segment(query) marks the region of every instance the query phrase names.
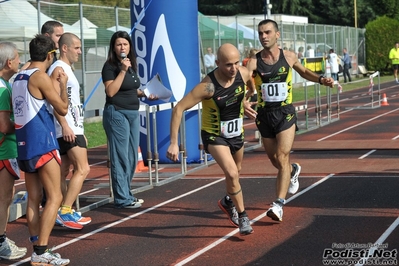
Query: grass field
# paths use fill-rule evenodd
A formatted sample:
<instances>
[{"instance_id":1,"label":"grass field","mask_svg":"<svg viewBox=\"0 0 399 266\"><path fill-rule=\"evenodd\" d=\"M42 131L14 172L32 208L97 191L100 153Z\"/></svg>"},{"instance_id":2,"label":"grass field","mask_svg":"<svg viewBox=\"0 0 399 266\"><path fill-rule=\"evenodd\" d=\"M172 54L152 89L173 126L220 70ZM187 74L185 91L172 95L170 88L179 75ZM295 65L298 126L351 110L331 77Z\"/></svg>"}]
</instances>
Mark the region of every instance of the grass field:
<instances>
[{"instance_id":1,"label":"grass field","mask_svg":"<svg viewBox=\"0 0 399 266\"><path fill-rule=\"evenodd\" d=\"M85 134L88 140L88 148L91 148L103 145L107 143L106 135L101 122L85 122L84 126L85 128ZM341 80L344 92L355 89L364 87L368 87L370 82L369 78L354 78L351 80L357 82L347 83L344 84L341 76ZM298 87L294 89L293 102L301 101L305 99L305 87ZM393 80L393 76L383 76L379 78L381 83L388 82ZM313 86L308 86L308 99L314 98L314 91ZM321 89L321 94L323 97L326 93L326 90ZM374 82L375 86L378 81L375 77Z\"/></svg>"}]
</instances>

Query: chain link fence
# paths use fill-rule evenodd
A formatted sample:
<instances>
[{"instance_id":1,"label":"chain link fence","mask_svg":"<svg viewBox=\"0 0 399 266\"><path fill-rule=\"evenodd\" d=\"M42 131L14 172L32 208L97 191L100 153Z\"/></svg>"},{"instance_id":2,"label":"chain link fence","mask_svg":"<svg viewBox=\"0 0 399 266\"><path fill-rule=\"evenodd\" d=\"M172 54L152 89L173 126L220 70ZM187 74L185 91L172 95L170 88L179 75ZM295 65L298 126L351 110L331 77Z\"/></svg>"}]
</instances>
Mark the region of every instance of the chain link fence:
<instances>
[{"instance_id":1,"label":"chain link fence","mask_svg":"<svg viewBox=\"0 0 399 266\"><path fill-rule=\"evenodd\" d=\"M3 24L0 30L0 41L12 41L17 44L22 62L29 60L29 42L35 34L40 33L41 25L48 20L56 20L64 24L64 32L72 32L82 39L82 55L79 62L74 65L76 75L81 85L86 118L101 115L105 99L104 87L101 81L101 70L109 50L109 42L112 35L116 30L124 30L130 33L131 29L130 9L115 7L96 6L83 4L60 4L55 1L49 2L38 0L12 0L10 1L0 2L0 9L3 19ZM278 24L281 33L280 44L283 49L289 49L297 53L302 50L304 55L310 57L324 56L330 48L334 49L338 55L342 54L342 49L347 48L352 60L352 74L357 74L357 65L364 65L366 61L365 56L364 29L325 25L307 24L307 18L281 15L271 15ZM198 27L201 70L204 75L203 57L207 47L211 47L215 52L221 44L228 42L236 45L244 58L251 47L261 49L258 39L257 24L264 19L263 15L255 16L215 17L198 14ZM304 81L296 74L293 83L301 83Z\"/></svg>"}]
</instances>

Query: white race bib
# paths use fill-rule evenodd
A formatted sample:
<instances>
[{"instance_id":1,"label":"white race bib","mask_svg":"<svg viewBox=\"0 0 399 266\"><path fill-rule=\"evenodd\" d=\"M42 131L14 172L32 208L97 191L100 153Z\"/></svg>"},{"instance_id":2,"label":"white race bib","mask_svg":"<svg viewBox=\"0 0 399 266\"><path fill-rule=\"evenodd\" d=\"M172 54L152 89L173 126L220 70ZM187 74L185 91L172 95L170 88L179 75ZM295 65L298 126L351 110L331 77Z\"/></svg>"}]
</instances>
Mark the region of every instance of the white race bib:
<instances>
[{"instance_id":1,"label":"white race bib","mask_svg":"<svg viewBox=\"0 0 399 266\"><path fill-rule=\"evenodd\" d=\"M285 82L281 82L277 83L263 83L261 86L262 97L263 101L270 102L281 102L285 100L287 98L288 94L287 83Z\"/></svg>"},{"instance_id":2,"label":"white race bib","mask_svg":"<svg viewBox=\"0 0 399 266\"><path fill-rule=\"evenodd\" d=\"M242 130L243 124L243 119L241 118L237 118L232 120L226 121L221 121L220 126L221 124L221 136L226 138L230 138L235 137L240 135Z\"/></svg>"}]
</instances>

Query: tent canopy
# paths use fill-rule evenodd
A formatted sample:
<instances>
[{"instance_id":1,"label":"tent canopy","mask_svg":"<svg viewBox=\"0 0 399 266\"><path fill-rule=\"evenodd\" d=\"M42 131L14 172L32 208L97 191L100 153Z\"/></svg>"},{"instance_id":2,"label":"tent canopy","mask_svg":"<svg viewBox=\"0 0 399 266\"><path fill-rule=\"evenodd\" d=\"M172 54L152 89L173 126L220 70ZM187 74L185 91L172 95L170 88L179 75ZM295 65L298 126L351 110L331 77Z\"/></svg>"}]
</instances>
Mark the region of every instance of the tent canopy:
<instances>
[{"instance_id":1,"label":"tent canopy","mask_svg":"<svg viewBox=\"0 0 399 266\"><path fill-rule=\"evenodd\" d=\"M117 28L116 26L113 26L106 29L114 32L116 32L117 30L115 29L118 28L118 31L126 31L126 32L130 34L131 33L131 29L130 28L118 25Z\"/></svg>"},{"instance_id":2,"label":"tent canopy","mask_svg":"<svg viewBox=\"0 0 399 266\"><path fill-rule=\"evenodd\" d=\"M112 36L114 32L106 29L104 28L97 28L96 31L97 39L95 40L85 40L85 46L86 48L93 47L109 46L110 41Z\"/></svg>"},{"instance_id":3,"label":"tent canopy","mask_svg":"<svg viewBox=\"0 0 399 266\"><path fill-rule=\"evenodd\" d=\"M82 25L83 29L94 29L99 28L96 25L86 18L84 16L82 20ZM80 20L77 21L73 24L71 25L74 27L80 27Z\"/></svg>"},{"instance_id":4,"label":"tent canopy","mask_svg":"<svg viewBox=\"0 0 399 266\"><path fill-rule=\"evenodd\" d=\"M227 26L234 29L239 29L237 30L243 31L243 37L246 39L254 40L258 39L258 33L254 30L239 23L235 22L228 24Z\"/></svg>"},{"instance_id":5,"label":"tent canopy","mask_svg":"<svg viewBox=\"0 0 399 266\"><path fill-rule=\"evenodd\" d=\"M199 28L202 40L203 39L219 39L219 37L223 40L236 40L237 38L237 32L236 30L226 26L227 25L219 24L215 21L205 16L198 12L198 16ZM238 30L238 37L239 39L243 39L243 32L242 30Z\"/></svg>"},{"instance_id":6,"label":"tent canopy","mask_svg":"<svg viewBox=\"0 0 399 266\"><path fill-rule=\"evenodd\" d=\"M42 24L49 20L54 20L51 18L40 12L40 27L38 20L38 10L26 0L14 0L10 1L0 2L0 16L2 19L0 30L0 40L5 41L5 40L12 41L26 41L32 39L36 34L40 33L40 29ZM65 32L72 32L80 37L80 27L76 27L60 22L63 24ZM96 33L95 29L88 29L84 31L84 39L96 39Z\"/></svg>"}]
</instances>

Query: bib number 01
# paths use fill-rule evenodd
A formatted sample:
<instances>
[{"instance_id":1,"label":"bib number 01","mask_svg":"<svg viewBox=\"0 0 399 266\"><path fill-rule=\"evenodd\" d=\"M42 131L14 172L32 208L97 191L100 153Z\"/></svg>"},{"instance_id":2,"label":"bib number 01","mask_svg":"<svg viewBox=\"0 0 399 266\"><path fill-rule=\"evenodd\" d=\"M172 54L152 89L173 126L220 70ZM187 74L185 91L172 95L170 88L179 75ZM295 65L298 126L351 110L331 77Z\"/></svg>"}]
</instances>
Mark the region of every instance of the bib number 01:
<instances>
[{"instance_id":1,"label":"bib number 01","mask_svg":"<svg viewBox=\"0 0 399 266\"><path fill-rule=\"evenodd\" d=\"M287 98L288 94L287 89L287 85L284 81L279 83L263 83L261 86L262 95L262 99L267 102L279 102L283 101Z\"/></svg>"},{"instance_id":2,"label":"bib number 01","mask_svg":"<svg viewBox=\"0 0 399 266\"><path fill-rule=\"evenodd\" d=\"M243 120L242 118L238 118L236 119L235 119L227 121L221 121L221 136L226 138L230 138L238 136L242 133L241 132L243 124Z\"/></svg>"}]
</instances>

